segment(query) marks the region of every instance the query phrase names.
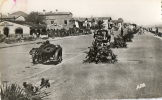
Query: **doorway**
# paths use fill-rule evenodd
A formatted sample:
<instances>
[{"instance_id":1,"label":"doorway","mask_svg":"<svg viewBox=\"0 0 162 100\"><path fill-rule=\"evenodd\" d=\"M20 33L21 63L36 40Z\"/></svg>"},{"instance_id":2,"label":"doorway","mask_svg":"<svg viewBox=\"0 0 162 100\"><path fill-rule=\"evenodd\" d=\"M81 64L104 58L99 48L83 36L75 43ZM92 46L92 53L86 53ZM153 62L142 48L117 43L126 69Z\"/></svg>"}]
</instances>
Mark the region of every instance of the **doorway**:
<instances>
[{"instance_id":1,"label":"doorway","mask_svg":"<svg viewBox=\"0 0 162 100\"><path fill-rule=\"evenodd\" d=\"M8 37L9 35L9 28L7 27L6 26L3 30L5 36Z\"/></svg>"}]
</instances>

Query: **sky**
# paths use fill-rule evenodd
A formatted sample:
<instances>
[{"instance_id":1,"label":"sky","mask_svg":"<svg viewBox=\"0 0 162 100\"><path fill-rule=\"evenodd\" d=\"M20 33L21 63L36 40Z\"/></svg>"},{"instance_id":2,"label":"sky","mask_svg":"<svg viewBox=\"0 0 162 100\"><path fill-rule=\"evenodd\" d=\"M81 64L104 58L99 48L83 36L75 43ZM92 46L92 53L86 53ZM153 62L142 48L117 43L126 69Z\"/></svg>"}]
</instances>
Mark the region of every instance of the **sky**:
<instances>
[{"instance_id":1,"label":"sky","mask_svg":"<svg viewBox=\"0 0 162 100\"><path fill-rule=\"evenodd\" d=\"M50 11L55 11L56 9L59 11L68 11L72 12L74 17L111 17L114 19L120 18L120 17L124 19L124 21L129 22L136 23L142 25L162 24L162 15L161 2L162 0L0 0L0 12L5 13L10 13L21 10L28 13L32 11L43 11L44 8L47 12Z\"/></svg>"}]
</instances>

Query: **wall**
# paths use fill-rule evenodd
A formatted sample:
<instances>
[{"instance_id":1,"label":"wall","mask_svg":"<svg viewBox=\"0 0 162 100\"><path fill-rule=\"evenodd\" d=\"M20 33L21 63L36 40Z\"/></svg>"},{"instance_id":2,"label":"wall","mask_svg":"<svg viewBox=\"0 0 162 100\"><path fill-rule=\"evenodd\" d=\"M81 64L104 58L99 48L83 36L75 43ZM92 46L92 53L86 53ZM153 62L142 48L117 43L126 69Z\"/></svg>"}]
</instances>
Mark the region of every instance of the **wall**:
<instances>
[{"instance_id":1,"label":"wall","mask_svg":"<svg viewBox=\"0 0 162 100\"><path fill-rule=\"evenodd\" d=\"M23 30L23 34L25 35L29 35L30 33L30 27L28 26L18 24L6 21L2 22L0 24L0 34L4 34L3 29L6 27L10 28L9 29L9 35L15 35L15 32L16 28L22 28Z\"/></svg>"},{"instance_id":2,"label":"wall","mask_svg":"<svg viewBox=\"0 0 162 100\"><path fill-rule=\"evenodd\" d=\"M68 14L67 15L49 15L49 16L46 16L46 24L47 24L47 28L52 28L52 29L56 27L63 27L63 28L69 28L69 25L70 23L69 20L71 20L72 19L72 15L69 14L69 15ZM67 24L64 23L65 20L67 20ZM51 21L54 21L54 23L53 24L51 24ZM55 24L57 24L55 25ZM56 25L58 25L56 26Z\"/></svg>"}]
</instances>

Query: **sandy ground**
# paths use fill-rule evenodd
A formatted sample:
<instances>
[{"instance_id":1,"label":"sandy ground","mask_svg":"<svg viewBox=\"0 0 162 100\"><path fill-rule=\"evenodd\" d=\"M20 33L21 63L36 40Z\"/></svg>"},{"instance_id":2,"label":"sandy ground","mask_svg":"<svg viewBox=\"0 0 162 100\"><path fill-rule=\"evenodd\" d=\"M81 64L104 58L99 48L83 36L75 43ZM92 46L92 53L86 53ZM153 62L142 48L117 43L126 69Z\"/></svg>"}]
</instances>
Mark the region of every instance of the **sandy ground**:
<instances>
[{"instance_id":1,"label":"sandy ground","mask_svg":"<svg viewBox=\"0 0 162 100\"><path fill-rule=\"evenodd\" d=\"M145 35L135 36L132 42L128 43L128 48L120 49L113 49L114 53L118 55L118 63L112 64L96 64L90 63L83 64L82 60L83 61L86 55L84 51L87 51L87 47L91 45L92 39L92 35L86 36L80 36L69 39L61 40L53 42L56 44L61 44L63 47L63 62L57 65L42 65L40 64L32 66L31 62L30 57L28 53L31 48L37 46L36 44L28 45L24 46L0 49L0 53L3 57L3 59L1 55L0 63L2 67L3 71L2 75L2 79L20 83L23 81L29 81L27 82L37 83L42 77L50 79L51 87L47 91L51 92L49 97L45 98L48 100L85 100L106 99L110 99L145 98L151 98L162 97L162 51L162 41L158 38L154 37L148 33L145 33ZM144 83L145 87L138 90L136 89L137 85L141 84Z\"/></svg>"}]
</instances>

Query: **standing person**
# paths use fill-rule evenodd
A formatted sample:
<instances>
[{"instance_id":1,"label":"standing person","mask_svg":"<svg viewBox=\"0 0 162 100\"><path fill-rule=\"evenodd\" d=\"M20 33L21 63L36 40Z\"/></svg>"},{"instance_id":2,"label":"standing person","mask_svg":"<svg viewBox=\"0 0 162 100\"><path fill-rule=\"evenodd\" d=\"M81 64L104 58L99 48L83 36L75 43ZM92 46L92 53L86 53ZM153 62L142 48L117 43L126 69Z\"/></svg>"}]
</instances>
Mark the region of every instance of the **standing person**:
<instances>
[{"instance_id":1,"label":"standing person","mask_svg":"<svg viewBox=\"0 0 162 100\"><path fill-rule=\"evenodd\" d=\"M156 27L155 34L155 36L157 36L159 32L158 29L158 27Z\"/></svg>"},{"instance_id":2,"label":"standing person","mask_svg":"<svg viewBox=\"0 0 162 100\"><path fill-rule=\"evenodd\" d=\"M123 37L123 33L124 27L122 24L123 23L118 23L118 30L120 33L118 34L122 37Z\"/></svg>"},{"instance_id":3,"label":"standing person","mask_svg":"<svg viewBox=\"0 0 162 100\"><path fill-rule=\"evenodd\" d=\"M86 29L88 25L88 20L87 17L83 23L83 25Z\"/></svg>"},{"instance_id":4,"label":"standing person","mask_svg":"<svg viewBox=\"0 0 162 100\"><path fill-rule=\"evenodd\" d=\"M143 31L142 32L142 27L140 27L139 30L139 35L142 35Z\"/></svg>"},{"instance_id":5,"label":"standing person","mask_svg":"<svg viewBox=\"0 0 162 100\"><path fill-rule=\"evenodd\" d=\"M118 23L118 30L120 31L122 28L122 23Z\"/></svg>"},{"instance_id":6,"label":"standing person","mask_svg":"<svg viewBox=\"0 0 162 100\"><path fill-rule=\"evenodd\" d=\"M122 26L120 31L121 33L120 32L121 37L125 36L123 35L124 33L124 27Z\"/></svg>"},{"instance_id":7,"label":"standing person","mask_svg":"<svg viewBox=\"0 0 162 100\"><path fill-rule=\"evenodd\" d=\"M113 28L113 23L110 21L113 19L109 18L111 19L108 19L108 34L111 35L111 39L110 42L114 42L114 36L112 28Z\"/></svg>"},{"instance_id":8,"label":"standing person","mask_svg":"<svg viewBox=\"0 0 162 100\"><path fill-rule=\"evenodd\" d=\"M112 24L111 19L112 18L108 19L108 30L109 34L112 34Z\"/></svg>"},{"instance_id":9,"label":"standing person","mask_svg":"<svg viewBox=\"0 0 162 100\"><path fill-rule=\"evenodd\" d=\"M88 22L88 20L87 17L83 23L84 31L84 32L82 33L87 34Z\"/></svg>"},{"instance_id":10,"label":"standing person","mask_svg":"<svg viewBox=\"0 0 162 100\"><path fill-rule=\"evenodd\" d=\"M145 32L145 28L143 26L142 30L143 28L143 35Z\"/></svg>"}]
</instances>

